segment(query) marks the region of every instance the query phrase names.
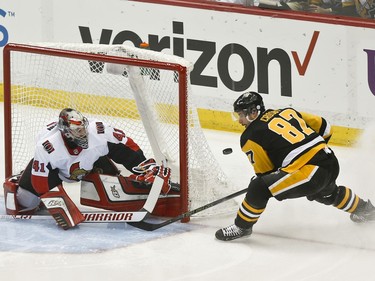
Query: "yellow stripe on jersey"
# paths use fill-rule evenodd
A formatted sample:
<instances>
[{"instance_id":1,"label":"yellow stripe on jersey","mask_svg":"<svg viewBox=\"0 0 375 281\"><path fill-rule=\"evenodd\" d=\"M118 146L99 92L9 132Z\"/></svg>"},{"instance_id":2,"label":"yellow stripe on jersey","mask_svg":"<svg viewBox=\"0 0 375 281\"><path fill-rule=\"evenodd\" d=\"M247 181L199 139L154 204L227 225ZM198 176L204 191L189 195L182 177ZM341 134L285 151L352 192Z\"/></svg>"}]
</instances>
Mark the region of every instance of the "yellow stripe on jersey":
<instances>
[{"instance_id":1,"label":"yellow stripe on jersey","mask_svg":"<svg viewBox=\"0 0 375 281\"><path fill-rule=\"evenodd\" d=\"M305 121L315 132L319 133L320 129L322 125L322 117L318 116L308 113L304 112L300 112L300 113Z\"/></svg>"},{"instance_id":2,"label":"yellow stripe on jersey","mask_svg":"<svg viewBox=\"0 0 375 281\"><path fill-rule=\"evenodd\" d=\"M290 151L289 152L283 159L281 167L285 167L290 165L296 159L305 153L309 149L314 148L317 144L322 143L323 143L323 140L321 136L317 136L317 137L307 143L304 144L297 147Z\"/></svg>"},{"instance_id":3,"label":"yellow stripe on jersey","mask_svg":"<svg viewBox=\"0 0 375 281\"><path fill-rule=\"evenodd\" d=\"M281 170L286 172L288 173L292 173L297 170L304 166L306 163L314 157L316 153L323 149L327 147L328 146L324 143L322 143L312 148L298 158L289 165L285 167L281 168Z\"/></svg>"},{"instance_id":4,"label":"yellow stripe on jersey","mask_svg":"<svg viewBox=\"0 0 375 281\"><path fill-rule=\"evenodd\" d=\"M268 187L273 196L275 196L294 188L303 184L309 181L314 175L318 168L317 166L313 165L307 165L301 168L301 169L294 172L286 175L282 178L270 186Z\"/></svg>"},{"instance_id":5,"label":"yellow stripe on jersey","mask_svg":"<svg viewBox=\"0 0 375 281\"><path fill-rule=\"evenodd\" d=\"M331 126L326 122L325 128L322 128L323 124L323 118L319 116L304 112L300 112L300 113L307 124L310 127L316 132L318 133L318 135L321 130L321 128L324 132L322 136L325 140L326 139L332 135L333 131Z\"/></svg>"},{"instance_id":6,"label":"yellow stripe on jersey","mask_svg":"<svg viewBox=\"0 0 375 281\"><path fill-rule=\"evenodd\" d=\"M247 156L251 164L253 165L254 171L256 174L261 173L265 173L273 170L274 166L264 149L261 146L254 142L250 140L248 140L242 148L242 150Z\"/></svg>"}]
</instances>

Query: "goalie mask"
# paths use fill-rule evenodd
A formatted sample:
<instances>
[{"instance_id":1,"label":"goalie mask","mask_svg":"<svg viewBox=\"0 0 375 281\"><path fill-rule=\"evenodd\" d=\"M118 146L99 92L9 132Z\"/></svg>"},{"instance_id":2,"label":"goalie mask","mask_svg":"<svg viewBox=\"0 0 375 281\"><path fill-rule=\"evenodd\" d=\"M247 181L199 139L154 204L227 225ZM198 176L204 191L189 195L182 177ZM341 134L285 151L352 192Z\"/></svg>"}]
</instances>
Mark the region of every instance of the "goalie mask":
<instances>
[{"instance_id":1,"label":"goalie mask","mask_svg":"<svg viewBox=\"0 0 375 281\"><path fill-rule=\"evenodd\" d=\"M79 111L69 108L65 108L60 112L58 126L59 130L62 132L63 136L67 141L85 149L88 148L88 133L87 128L89 123L86 117L83 116Z\"/></svg>"}]
</instances>

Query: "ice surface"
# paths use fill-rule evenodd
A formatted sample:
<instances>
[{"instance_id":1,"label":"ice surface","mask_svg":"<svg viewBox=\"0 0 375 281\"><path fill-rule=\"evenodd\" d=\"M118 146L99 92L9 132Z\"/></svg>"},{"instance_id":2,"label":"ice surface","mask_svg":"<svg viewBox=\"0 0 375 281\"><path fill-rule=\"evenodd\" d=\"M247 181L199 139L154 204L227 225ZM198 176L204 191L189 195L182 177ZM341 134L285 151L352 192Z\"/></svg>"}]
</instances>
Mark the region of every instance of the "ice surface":
<instances>
[{"instance_id":1,"label":"ice surface","mask_svg":"<svg viewBox=\"0 0 375 281\"><path fill-rule=\"evenodd\" d=\"M123 280L140 281L151 280L155 281L184 280L288 280L325 280L375 280L375 269L372 267L375 261L375 225L356 225L350 221L348 215L333 208L303 199L290 200L279 202L271 199L266 210L257 224L251 237L230 242L222 242L215 239L214 234L217 229L232 223L236 212L223 215L193 218L189 224L175 223L153 232L146 232L121 223L101 224L82 224L76 229L64 231L56 227L53 221L0 221L0 280L54 280ZM349 186L361 197L375 199L375 190L372 176L375 166L372 156L375 146L373 129L369 127L362 142L355 148L333 147L341 163L341 172L338 183ZM246 158L239 150L239 134L210 131L205 132L215 155L227 174L233 178L235 182L245 187L253 174L252 169ZM0 214L4 214L3 192L0 190ZM227 147L233 148L233 154L223 155L221 150ZM4 178L4 160L1 152L1 166L0 179ZM69 193L74 196L77 189L72 185L67 187ZM0 127L1 148L3 152L3 131ZM238 203L242 200L241 196L237 199Z\"/></svg>"}]
</instances>

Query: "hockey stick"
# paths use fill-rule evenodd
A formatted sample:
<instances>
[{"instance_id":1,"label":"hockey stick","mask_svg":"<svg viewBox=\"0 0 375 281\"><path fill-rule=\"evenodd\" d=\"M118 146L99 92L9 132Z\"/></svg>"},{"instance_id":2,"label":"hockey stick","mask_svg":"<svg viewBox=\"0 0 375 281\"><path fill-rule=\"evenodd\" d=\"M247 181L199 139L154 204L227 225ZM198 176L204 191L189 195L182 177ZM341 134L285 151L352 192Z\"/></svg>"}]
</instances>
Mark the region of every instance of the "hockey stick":
<instances>
[{"instance_id":1,"label":"hockey stick","mask_svg":"<svg viewBox=\"0 0 375 281\"><path fill-rule=\"evenodd\" d=\"M150 110L151 106L146 98L148 94L141 74L137 67L131 66L129 68L129 82L134 95L139 114L140 114L142 123L145 129L146 134L150 143L154 156L157 162L161 162L168 167L168 161L170 157L167 157L165 149L166 145L163 138L159 137L159 134L155 125L154 127L154 121L156 117L152 115L153 111Z\"/></svg>"},{"instance_id":2,"label":"hockey stick","mask_svg":"<svg viewBox=\"0 0 375 281\"><path fill-rule=\"evenodd\" d=\"M228 200L238 196L247 192L248 188L239 191L212 202L193 210L189 211L178 216L165 221L160 223L152 223L143 221L137 222L128 222L128 224L134 227L144 230L149 231L153 231L168 225L197 213L212 207Z\"/></svg>"},{"instance_id":3,"label":"hockey stick","mask_svg":"<svg viewBox=\"0 0 375 281\"><path fill-rule=\"evenodd\" d=\"M150 191L147 198L145 203L142 209L140 210L142 211L144 210L150 213L152 212L155 206L158 199L164 183L164 181L161 177L157 176L156 175Z\"/></svg>"}]
</instances>

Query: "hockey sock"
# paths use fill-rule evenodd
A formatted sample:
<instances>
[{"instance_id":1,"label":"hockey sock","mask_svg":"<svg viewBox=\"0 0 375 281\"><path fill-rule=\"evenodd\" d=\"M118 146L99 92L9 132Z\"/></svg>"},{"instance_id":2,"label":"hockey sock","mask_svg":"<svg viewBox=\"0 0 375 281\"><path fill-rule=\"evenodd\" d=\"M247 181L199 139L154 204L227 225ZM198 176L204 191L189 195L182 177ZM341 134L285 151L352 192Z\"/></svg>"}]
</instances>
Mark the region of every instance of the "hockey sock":
<instances>
[{"instance_id":1,"label":"hockey sock","mask_svg":"<svg viewBox=\"0 0 375 281\"><path fill-rule=\"evenodd\" d=\"M235 224L240 227L245 229L249 229L252 225L256 223L261 215L265 209L266 208L258 208L249 204L245 198L242 203L237 213L237 216L235 220Z\"/></svg>"},{"instance_id":2,"label":"hockey sock","mask_svg":"<svg viewBox=\"0 0 375 281\"><path fill-rule=\"evenodd\" d=\"M344 186L339 186L339 190L336 198L334 204L335 207L346 212L352 213L353 212L359 207L363 206L365 203L365 201L355 194L351 189Z\"/></svg>"}]
</instances>

